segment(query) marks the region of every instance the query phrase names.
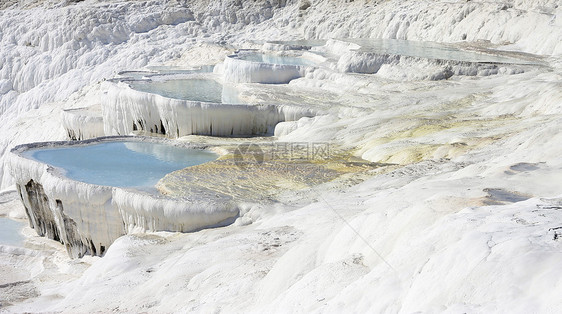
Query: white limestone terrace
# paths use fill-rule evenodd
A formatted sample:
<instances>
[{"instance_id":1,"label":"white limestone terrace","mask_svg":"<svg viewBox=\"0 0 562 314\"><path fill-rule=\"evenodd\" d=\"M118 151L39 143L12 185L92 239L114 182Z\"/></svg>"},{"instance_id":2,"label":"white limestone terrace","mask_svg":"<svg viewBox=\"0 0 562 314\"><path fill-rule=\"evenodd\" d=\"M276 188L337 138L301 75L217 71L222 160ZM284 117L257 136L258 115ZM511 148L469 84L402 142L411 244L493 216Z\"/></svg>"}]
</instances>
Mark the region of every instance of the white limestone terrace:
<instances>
[{"instance_id":1,"label":"white limestone terrace","mask_svg":"<svg viewBox=\"0 0 562 314\"><path fill-rule=\"evenodd\" d=\"M314 59L322 58L305 52L304 54L289 50L274 52L247 51L241 50L236 54L225 57L222 73L226 82L238 83L286 84L293 80L304 76L311 67L316 66L318 62Z\"/></svg>"},{"instance_id":2,"label":"white limestone terrace","mask_svg":"<svg viewBox=\"0 0 562 314\"><path fill-rule=\"evenodd\" d=\"M104 129L101 104L99 104L86 107L62 110L62 118L63 126L68 134L68 138L72 140L81 140L104 136Z\"/></svg>"},{"instance_id":3,"label":"white limestone terrace","mask_svg":"<svg viewBox=\"0 0 562 314\"><path fill-rule=\"evenodd\" d=\"M200 190L196 195L174 198L138 188L93 184L69 178L71 173L35 159L30 153L39 149L93 147L91 145L127 142L137 151L144 147L134 147L136 143L145 143L173 145L187 148L202 149L206 147L160 139L137 137L106 137L83 141L34 143L17 146L13 149L8 162L31 225L38 234L58 241L64 244L69 255L73 257L80 257L85 254L102 255L116 238L134 231L192 231L202 228L231 222L230 220L238 215L238 208L229 196L214 192ZM158 148L149 148L151 154L158 154ZM104 156L91 156L98 159Z\"/></svg>"},{"instance_id":4,"label":"white limestone terrace","mask_svg":"<svg viewBox=\"0 0 562 314\"><path fill-rule=\"evenodd\" d=\"M522 73L527 69L538 66L544 65L541 57L528 54L514 53L456 44L449 44L392 39L359 39L348 38L344 39L329 39L325 45L311 48L313 52L323 52L337 56L337 64L333 67L340 72L374 74L396 80L437 80L448 79L454 75L473 76L484 76L502 74L506 75Z\"/></svg>"},{"instance_id":5,"label":"white limestone terrace","mask_svg":"<svg viewBox=\"0 0 562 314\"><path fill-rule=\"evenodd\" d=\"M64 109L62 113L62 124L68 135L68 139L73 140L82 140L105 136L104 130L103 115L101 102L96 102L98 103L85 107ZM111 82L150 80L151 77L164 76L172 79L176 75L199 73L208 73L213 71L214 65L205 65L201 66L188 68L177 66L149 66L139 70L121 71L117 73L117 77L107 80Z\"/></svg>"},{"instance_id":6,"label":"white limestone terrace","mask_svg":"<svg viewBox=\"0 0 562 314\"><path fill-rule=\"evenodd\" d=\"M105 86L107 94L103 101L103 111L104 131L105 135L127 135L134 131L143 131L162 134L174 138L192 134L220 136L243 136L263 134L272 134L276 124L283 121L293 121L305 117L311 117L317 114L316 110L302 106L276 104L251 104L237 103L236 92L231 87L222 84L211 74L193 74L184 76L153 78L149 81L107 82Z\"/></svg>"},{"instance_id":7,"label":"white limestone terrace","mask_svg":"<svg viewBox=\"0 0 562 314\"><path fill-rule=\"evenodd\" d=\"M224 82L219 75L211 73L215 65L205 65L194 68L171 66L152 66L137 70L121 71L117 77L105 81L101 86L102 94L97 103L88 107L67 109L62 112L63 124L69 139L78 140L104 136L128 135L134 132L142 134L163 135L173 138L194 134L220 136L245 136L271 134L278 122L295 121L303 117L312 117L323 112L322 108L313 108L299 101L284 101L279 98L252 101L240 96L241 91L259 89L257 85L249 86Z\"/></svg>"},{"instance_id":8,"label":"white limestone terrace","mask_svg":"<svg viewBox=\"0 0 562 314\"><path fill-rule=\"evenodd\" d=\"M562 218L560 191L560 122L562 30L562 8L558 0L454 1L429 0L347 1L300 0L276 1L163 1L87 0L77 3L66 0L24 0L0 12L0 118L2 165L14 145L28 142L62 140L69 136L61 126L61 109L85 107L98 101L90 96L102 94L100 80L114 76L116 69L137 69L170 61L178 63L207 58L207 54L195 54L201 42L234 45L250 40L333 38L388 38L442 42L487 43L488 47L545 55L552 67L515 75L457 76L438 81L402 81L415 79L410 68L384 65L377 75L347 74L317 70L284 86L268 86L268 90L312 94L311 89L340 94L344 108L327 116L300 120L282 131L281 141L333 141L349 147L353 154L370 160L402 163L395 171L357 184L353 174L348 183L319 187L317 198L306 194L307 204L298 203L300 192L286 194L287 203L248 208L239 219L252 223L185 234L164 232L123 236L110 247L104 257L70 261L60 246L41 256L0 251L2 306L13 312L279 312L283 311L336 312L550 312L561 307L560 255L559 224ZM1 167L2 188L9 188L14 179Z\"/></svg>"},{"instance_id":9,"label":"white limestone terrace","mask_svg":"<svg viewBox=\"0 0 562 314\"><path fill-rule=\"evenodd\" d=\"M227 56L222 64L195 67L165 66L152 66L137 70L119 72L117 77L106 82L107 97L103 97L102 111L99 107L65 110L63 114L64 125L70 139L82 139L108 135L126 135L136 131L163 135L173 138L194 134L221 136L241 136L271 134L278 122L288 122L317 115L319 111L287 104L266 102L249 103L238 96L241 83L262 83L273 84L286 83L304 76L321 76L331 72L377 73L379 76L396 80L439 80L449 78L453 75L472 75L517 74L529 67L542 66L541 58L527 54L519 54L490 50L472 51L459 46L401 40L332 39L327 40L295 41L274 41L264 43L261 50L239 50L237 54ZM249 89L260 88L255 85Z\"/></svg>"}]
</instances>

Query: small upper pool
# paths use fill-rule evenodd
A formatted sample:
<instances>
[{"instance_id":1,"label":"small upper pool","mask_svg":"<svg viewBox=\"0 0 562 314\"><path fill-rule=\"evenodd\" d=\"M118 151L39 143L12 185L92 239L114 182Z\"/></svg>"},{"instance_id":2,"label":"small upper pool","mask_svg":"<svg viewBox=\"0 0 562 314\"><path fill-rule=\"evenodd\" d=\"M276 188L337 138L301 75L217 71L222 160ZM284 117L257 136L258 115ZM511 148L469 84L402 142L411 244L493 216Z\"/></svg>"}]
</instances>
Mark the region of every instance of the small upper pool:
<instances>
[{"instance_id":1,"label":"small upper pool","mask_svg":"<svg viewBox=\"0 0 562 314\"><path fill-rule=\"evenodd\" d=\"M128 83L133 89L144 92L156 94L170 98L206 102L221 103L223 88L222 84L212 79L172 79L170 80L138 81L132 81Z\"/></svg>"},{"instance_id":2,"label":"small upper pool","mask_svg":"<svg viewBox=\"0 0 562 314\"><path fill-rule=\"evenodd\" d=\"M264 63L284 65L305 66L314 66L315 64L314 62L303 58L297 57L283 56L279 56L271 54L251 53L243 53L238 55L239 59L248 61Z\"/></svg>"},{"instance_id":3,"label":"small upper pool","mask_svg":"<svg viewBox=\"0 0 562 314\"><path fill-rule=\"evenodd\" d=\"M99 185L119 187L133 187L143 189L153 187L162 177L171 172L191 166L197 165L217 159L218 155L209 151L179 147L158 143L127 141L120 141L116 142L109 142L87 145L79 145L59 148L33 149L25 152L24 156L31 158L50 165L64 169L66 177L78 181Z\"/></svg>"},{"instance_id":4,"label":"small upper pool","mask_svg":"<svg viewBox=\"0 0 562 314\"><path fill-rule=\"evenodd\" d=\"M19 246L23 246L24 237L21 231L26 224L23 222L15 221L8 218L0 217L0 245Z\"/></svg>"}]
</instances>

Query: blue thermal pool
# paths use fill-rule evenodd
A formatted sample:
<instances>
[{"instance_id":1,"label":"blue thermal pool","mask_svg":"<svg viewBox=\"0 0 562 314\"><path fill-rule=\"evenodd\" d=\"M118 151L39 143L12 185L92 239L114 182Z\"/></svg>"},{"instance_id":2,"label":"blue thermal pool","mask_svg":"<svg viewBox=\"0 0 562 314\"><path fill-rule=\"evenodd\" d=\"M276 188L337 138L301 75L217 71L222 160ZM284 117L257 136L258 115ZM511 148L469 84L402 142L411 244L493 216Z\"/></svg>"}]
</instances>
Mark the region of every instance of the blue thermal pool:
<instances>
[{"instance_id":1,"label":"blue thermal pool","mask_svg":"<svg viewBox=\"0 0 562 314\"><path fill-rule=\"evenodd\" d=\"M223 88L222 84L212 79L174 79L172 80L138 81L133 81L129 83L132 88L139 91L156 94L170 98L206 102L221 103Z\"/></svg>"},{"instance_id":2,"label":"blue thermal pool","mask_svg":"<svg viewBox=\"0 0 562 314\"><path fill-rule=\"evenodd\" d=\"M14 221L14 220L8 218L0 217L0 245L19 246L23 246L24 237L21 233L22 228L27 224L23 222Z\"/></svg>"},{"instance_id":3,"label":"blue thermal pool","mask_svg":"<svg viewBox=\"0 0 562 314\"><path fill-rule=\"evenodd\" d=\"M264 63L284 65L309 66L316 65L313 61L298 57L280 56L268 54L252 53L246 53L238 55L239 59L248 61Z\"/></svg>"},{"instance_id":4,"label":"blue thermal pool","mask_svg":"<svg viewBox=\"0 0 562 314\"><path fill-rule=\"evenodd\" d=\"M125 187L148 188L152 187L163 177L167 174L177 170L215 160L218 156L214 153L202 150L179 147L157 143L126 141L119 141L80 146L30 150L25 152L24 156L64 169L66 177L74 180L93 184L118 187Z\"/></svg>"}]
</instances>

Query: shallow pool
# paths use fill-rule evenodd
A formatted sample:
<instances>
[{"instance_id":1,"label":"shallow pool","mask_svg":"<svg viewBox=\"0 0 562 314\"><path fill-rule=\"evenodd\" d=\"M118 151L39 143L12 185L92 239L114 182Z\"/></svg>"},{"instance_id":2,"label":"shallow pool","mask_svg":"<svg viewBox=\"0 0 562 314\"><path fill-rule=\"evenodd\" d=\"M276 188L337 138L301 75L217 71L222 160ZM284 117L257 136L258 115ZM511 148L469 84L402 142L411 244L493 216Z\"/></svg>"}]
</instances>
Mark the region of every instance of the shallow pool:
<instances>
[{"instance_id":1,"label":"shallow pool","mask_svg":"<svg viewBox=\"0 0 562 314\"><path fill-rule=\"evenodd\" d=\"M23 246L24 238L21 232L22 228L26 225L26 223L12 220L8 218L0 217L0 245L19 246Z\"/></svg>"},{"instance_id":2,"label":"shallow pool","mask_svg":"<svg viewBox=\"0 0 562 314\"><path fill-rule=\"evenodd\" d=\"M316 65L313 61L298 57L280 56L270 54L252 53L243 53L238 56L239 59L248 61L264 63L284 65L310 66Z\"/></svg>"},{"instance_id":3,"label":"shallow pool","mask_svg":"<svg viewBox=\"0 0 562 314\"><path fill-rule=\"evenodd\" d=\"M209 79L170 79L172 80L138 81L133 81L128 84L132 87L130 88L144 92L157 94L165 97L177 99L207 102L220 103L221 101L223 86L217 81Z\"/></svg>"},{"instance_id":4,"label":"shallow pool","mask_svg":"<svg viewBox=\"0 0 562 314\"><path fill-rule=\"evenodd\" d=\"M178 147L164 144L143 142L121 141L80 146L30 150L24 153L26 157L35 159L44 163L64 169L68 178L83 182L100 185L120 187L127 187L146 188L154 186L159 180L167 174L177 170L215 160L218 156L214 153L208 151Z\"/></svg>"},{"instance_id":5,"label":"shallow pool","mask_svg":"<svg viewBox=\"0 0 562 314\"><path fill-rule=\"evenodd\" d=\"M353 42L362 46L360 50L364 51L373 52L384 54L395 54L423 58L449 60L459 61L478 62L503 63L512 63L525 64L531 62L515 58L494 54L490 50L490 54L486 53L482 53L474 51L462 50L451 45L432 42L426 42L405 40L389 39L352 39L348 42Z\"/></svg>"}]
</instances>

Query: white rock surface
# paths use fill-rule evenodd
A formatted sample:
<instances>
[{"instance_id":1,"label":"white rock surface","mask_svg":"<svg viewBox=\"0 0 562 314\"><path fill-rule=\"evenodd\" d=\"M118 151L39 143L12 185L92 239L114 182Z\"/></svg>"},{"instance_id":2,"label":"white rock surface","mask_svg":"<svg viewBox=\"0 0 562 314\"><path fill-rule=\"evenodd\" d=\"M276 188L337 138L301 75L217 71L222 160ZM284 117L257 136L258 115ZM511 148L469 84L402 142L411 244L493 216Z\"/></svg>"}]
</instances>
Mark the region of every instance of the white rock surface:
<instances>
[{"instance_id":1,"label":"white rock surface","mask_svg":"<svg viewBox=\"0 0 562 314\"><path fill-rule=\"evenodd\" d=\"M285 105L254 105L223 103L211 103L187 100L174 99L150 93L134 90L124 83L106 83L107 95L103 102L103 112L104 134L109 135L128 135L135 129L164 134L172 138L194 134L203 135L226 136L255 135L271 133L277 123L283 121L293 121L305 116L311 116L315 115L315 110L304 107Z\"/></svg>"},{"instance_id":2,"label":"white rock surface","mask_svg":"<svg viewBox=\"0 0 562 314\"><path fill-rule=\"evenodd\" d=\"M104 136L104 128L101 105L94 105L94 106L83 108L67 109L62 112L62 122L64 127L68 134L69 139L74 140L81 140Z\"/></svg>"},{"instance_id":3,"label":"white rock surface","mask_svg":"<svg viewBox=\"0 0 562 314\"><path fill-rule=\"evenodd\" d=\"M304 76L306 70L306 66L291 65L277 64L257 62L239 59L237 55L226 56L224 63L224 67L223 72L224 80L228 82L239 83L252 83L275 84L282 84L289 83L290 81Z\"/></svg>"},{"instance_id":4,"label":"white rock surface","mask_svg":"<svg viewBox=\"0 0 562 314\"><path fill-rule=\"evenodd\" d=\"M285 195L286 201L270 206L247 206L237 224L185 234L166 232L132 234L118 238L103 257L69 261L63 247L31 237L32 247L23 249L0 247L0 272L10 285L0 287L2 311L113 312L222 312L468 312L553 313L562 307L560 222L562 210L561 112L562 96L562 6L555 0L463 1L262 1L92 1L25 1L0 3L0 150L3 165L11 147L26 142L66 139L67 135L62 125L62 109L90 106L87 91L101 87L98 83L119 71L175 61L200 42L239 44L252 40L364 37L369 38L391 38L468 44L543 55L546 66L515 75L459 77L438 81L421 81L407 68L381 66L377 75L353 75L317 70L291 82L291 88L309 91L314 100L322 90L337 106L329 114L278 126L279 141L334 142L359 158L396 164L391 171L329 183L309 191ZM45 175L45 186L62 195L72 190ZM4 165L0 173L3 188L14 184ZM44 169L16 172L22 176L43 176ZM134 201L123 195L123 204ZM341 53L350 47L333 48Z\"/></svg>"}]
</instances>

